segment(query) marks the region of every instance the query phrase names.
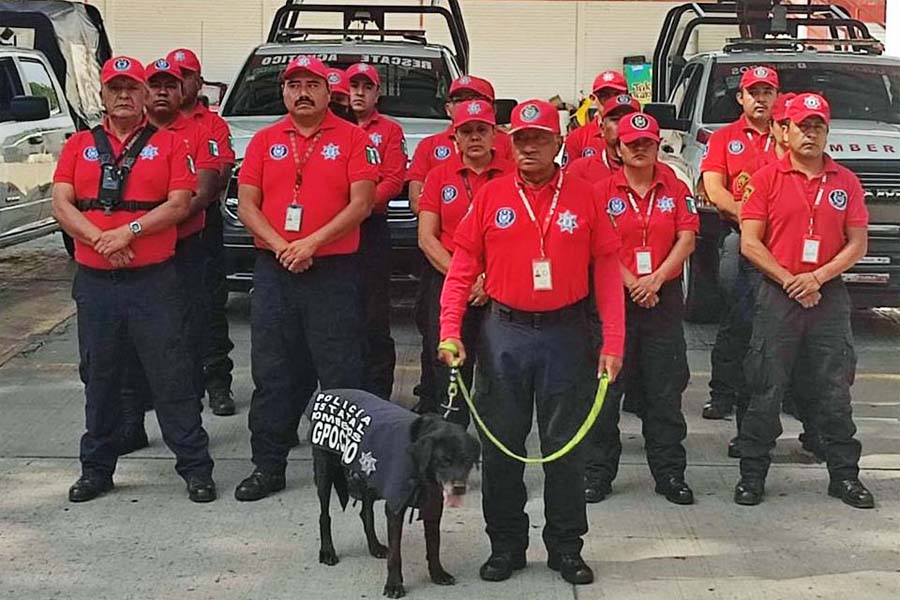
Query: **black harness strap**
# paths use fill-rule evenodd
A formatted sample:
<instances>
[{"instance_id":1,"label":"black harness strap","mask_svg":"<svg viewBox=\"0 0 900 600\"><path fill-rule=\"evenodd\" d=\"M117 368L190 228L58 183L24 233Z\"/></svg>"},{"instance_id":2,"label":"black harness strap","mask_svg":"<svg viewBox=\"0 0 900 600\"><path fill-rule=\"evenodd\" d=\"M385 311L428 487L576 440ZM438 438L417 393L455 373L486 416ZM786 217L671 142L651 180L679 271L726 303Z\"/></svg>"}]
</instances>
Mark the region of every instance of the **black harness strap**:
<instances>
[{"instance_id":1,"label":"black harness strap","mask_svg":"<svg viewBox=\"0 0 900 600\"><path fill-rule=\"evenodd\" d=\"M97 198L76 201L80 211L102 209L107 214L119 210L139 211L153 209L142 206L137 206L131 201L123 201L120 196L124 191L128 177L131 171L147 143L156 132L157 128L151 124L147 124L140 132L132 136L118 156L114 155L110 141L102 125L95 126L91 131L101 167L101 181L99 186ZM111 180L114 187L104 187L104 183L109 184ZM82 205L89 208L81 208Z\"/></svg>"},{"instance_id":2,"label":"black harness strap","mask_svg":"<svg viewBox=\"0 0 900 600\"><path fill-rule=\"evenodd\" d=\"M137 159L140 153L146 145L152 135L156 133L157 128L151 124L147 124L138 135L132 136L119 156L114 155L110 142L102 125L95 126L91 131L101 164L112 165L120 165L130 171Z\"/></svg>"}]
</instances>

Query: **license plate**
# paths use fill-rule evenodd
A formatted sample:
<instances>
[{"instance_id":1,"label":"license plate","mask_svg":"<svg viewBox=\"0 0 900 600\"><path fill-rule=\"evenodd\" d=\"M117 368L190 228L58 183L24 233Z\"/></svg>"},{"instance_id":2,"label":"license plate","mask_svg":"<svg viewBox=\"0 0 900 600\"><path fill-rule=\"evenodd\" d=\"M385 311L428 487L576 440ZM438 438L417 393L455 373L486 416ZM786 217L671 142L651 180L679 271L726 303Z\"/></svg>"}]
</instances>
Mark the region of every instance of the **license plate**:
<instances>
[{"instance_id":1,"label":"license plate","mask_svg":"<svg viewBox=\"0 0 900 600\"><path fill-rule=\"evenodd\" d=\"M884 285L888 284L890 280L890 275L885 273L845 273L841 275L843 280L846 283L869 284Z\"/></svg>"}]
</instances>

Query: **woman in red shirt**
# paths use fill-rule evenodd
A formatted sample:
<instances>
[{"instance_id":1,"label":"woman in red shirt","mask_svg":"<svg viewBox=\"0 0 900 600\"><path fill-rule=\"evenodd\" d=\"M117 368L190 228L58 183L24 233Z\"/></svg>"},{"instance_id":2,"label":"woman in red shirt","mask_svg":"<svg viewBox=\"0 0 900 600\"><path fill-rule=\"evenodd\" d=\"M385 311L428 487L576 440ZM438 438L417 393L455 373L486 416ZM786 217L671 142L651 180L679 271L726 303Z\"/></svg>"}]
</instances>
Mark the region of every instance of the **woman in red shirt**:
<instances>
[{"instance_id":1,"label":"woman in red shirt","mask_svg":"<svg viewBox=\"0 0 900 600\"><path fill-rule=\"evenodd\" d=\"M617 398L620 392L639 395L643 400L642 420L647 460L656 483L656 491L675 504L693 504L693 493L685 481L686 454L682 442L686 435L686 424L681 409L681 397L689 378L683 327L683 303L680 278L684 261L694 249L699 220L687 187L671 171L658 164L659 128L652 116L632 112L621 119L619 126L619 149L624 168L595 186L600 207L606 210L621 240L620 267L628 298L626 302L626 340L622 377L612 385L608 399ZM586 500L598 503L611 492L611 484L617 473L621 449L618 425L620 403L608 400L592 433L592 447L588 454Z\"/></svg>"},{"instance_id":2,"label":"woman in red shirt","mask_svg":"<svg viewBox=\"0 0 900 600\"><path fill-rule=\"evenodd\" d=\"M431 171L427 176L419 203L418 242L428 262L423 271L421 283L426 308L427 322L423 339L423 364L432 366L435 385L434 397L420 399L419 412L444 412L441 406L446 404L450 370L437 359L436 349L440 341L439 332L440 295L454 249L453 237L457 226L468 211L475 194L488 180L512 172L515 164L498 156L494 150L496 120L493 105L482 100L473 100L457 104L453 117L454 137L459 153ZM484 276L480 276L472 289L462 331L464 345L474 350L487 298L483 288ZM468 411L464 403L459 402L447 419L467 427L469 420ZM470 353L470 358L460 370L467 386L471 386L475 358Z\"/></svg>"}]
</instances>

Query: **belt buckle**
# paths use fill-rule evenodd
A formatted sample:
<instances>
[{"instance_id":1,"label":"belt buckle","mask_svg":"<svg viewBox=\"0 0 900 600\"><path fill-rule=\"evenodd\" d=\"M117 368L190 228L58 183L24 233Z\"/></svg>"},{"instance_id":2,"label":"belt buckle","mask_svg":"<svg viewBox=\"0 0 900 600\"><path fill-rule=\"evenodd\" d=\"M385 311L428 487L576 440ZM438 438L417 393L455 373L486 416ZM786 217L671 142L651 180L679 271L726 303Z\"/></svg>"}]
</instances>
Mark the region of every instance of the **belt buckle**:
<instances>
[{"instance_id":1,"label":"belt buckle","mask_svg":"<svg viewBox=\"0 0 900 600\"><path fill-rule=\"evenodd\" d=\"M532 319L531 317L532 324L532 328L537 329L541 329L544 319L544 315L541 313L532 313Z\"/></svg>"}]
</instances>

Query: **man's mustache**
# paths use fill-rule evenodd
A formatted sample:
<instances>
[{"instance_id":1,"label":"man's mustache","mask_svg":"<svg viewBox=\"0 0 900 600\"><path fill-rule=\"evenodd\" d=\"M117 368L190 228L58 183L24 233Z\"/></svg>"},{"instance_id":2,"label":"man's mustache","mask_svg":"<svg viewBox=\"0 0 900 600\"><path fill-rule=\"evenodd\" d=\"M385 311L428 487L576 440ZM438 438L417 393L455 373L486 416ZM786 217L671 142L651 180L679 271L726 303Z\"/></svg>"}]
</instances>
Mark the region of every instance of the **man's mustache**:
<instances>
[{"instance_id":1,"label":"man's mustache","mask_svg":"<svg viewBox=\"0 0 900 600\"><path fill-rule=\"evenodd\" d=\"M315 106L314 102L311 98L305 97L299 97L294 101L294 106L299 106L304 105Z\"/></svg>"}]
</instances>

